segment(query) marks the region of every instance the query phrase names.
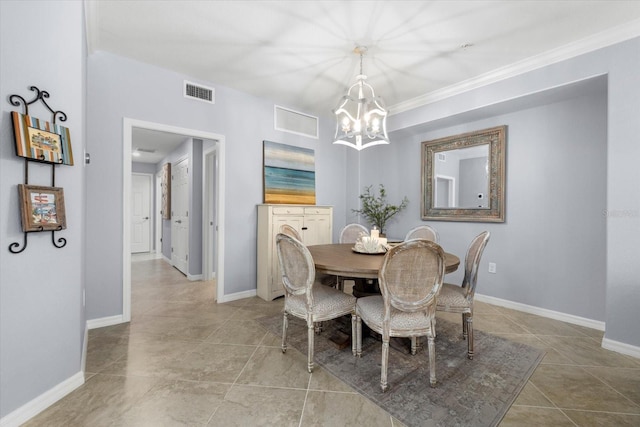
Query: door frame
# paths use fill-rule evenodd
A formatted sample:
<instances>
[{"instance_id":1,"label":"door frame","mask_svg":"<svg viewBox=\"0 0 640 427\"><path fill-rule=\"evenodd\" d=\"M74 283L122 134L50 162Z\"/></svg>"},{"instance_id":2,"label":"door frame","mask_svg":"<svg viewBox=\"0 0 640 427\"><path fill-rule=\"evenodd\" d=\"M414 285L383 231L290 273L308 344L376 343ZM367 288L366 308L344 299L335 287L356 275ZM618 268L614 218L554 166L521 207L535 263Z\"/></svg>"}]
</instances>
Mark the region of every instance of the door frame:
<instances>
[{"instance_id":1,"label":"door frame","mask_svg":"<svg viewBox=\"0 0 640 427\"><path fill-rule=\"evenodd\" d=\"M217 234L218 222L216 202L216 196L219 192L218 178L216 172L218 169L218 146L203 150L203 216L203 250L202 248L203 260L202 264L203 272L203 280L207 281L216 278L216 263L211 255L216 254L219 250L217 242ZM207 221L212 206L213 215L215 222L211 228ZM212 186L212 180L214 181Z\"/></svg>"},{"instance_id":2,"label":"door frame","mask_svg":"<svg viewBox=\"0 0 640 427\"><path fill-rule=\"evenodd\" d=\"M450 176L446 175L435 175L434 196L434 202L434 207L438 199L438 188L437 181L442 180L448 182L449 186L448 201L448 207L452 208L455 204L456 196L456 181L455 177Z\"/></svg>"},{"instance_id":3,"label":"door frame","mask_svg":"<svg viewBox=\"0 0 640 427\"><path fill-rule=\"evenodd\" d=\"M159 171L154 175L155 179L155 186L154 184L155 191L154 195L155 199L154 210L154 221L155 226L154 243L154 253L156 254L156 258L162 258L162 216L161 212L162 208L162 187L161 183L162 177L162 171Z\"/></svg>"},{"instance_id":4,"label":"door frame","mask_svg":"<svg viewBox=\"0 0 640 427\"><path fill-rule=\"evenodd\" d=\"M153 183L154 179L154 175L152 174L146 173L132 172L131 175L135 175L142 176L147 178L147 183L149 194L149 207L148 205L149 213L149 220L147 226L149 230L149 242L148 240L149 248L149 253L153 252L152 251L153 233L152 221L153 215L153 207L154 187ZM132 216L129 212L129 226L131 226ZM131 252L131 246L130 249Z\"/></svg>"},{"instance_id":5,"label":"door frame","mask_svg":"<svg viewBox=\"0 0 640 427\"><path fill-rule=\"evenodd\" d=\"M130 214L132 145L133 133L133 128L137 128L160 131L184 135L188 137L215 141L218 157L218 165L216 177L218 189L216 203L218 223L216 263L217 267L217 301L221 302L224 298L224 266L225 220L225 136L206 131L184 128L158 123L123 117L123 185L122 189L123 197L123 210L120 215L123 225ZM123 243L122 288L123 322L131 321L131 278L130 227L123 226Z\"/></svg>"}]
</instances>

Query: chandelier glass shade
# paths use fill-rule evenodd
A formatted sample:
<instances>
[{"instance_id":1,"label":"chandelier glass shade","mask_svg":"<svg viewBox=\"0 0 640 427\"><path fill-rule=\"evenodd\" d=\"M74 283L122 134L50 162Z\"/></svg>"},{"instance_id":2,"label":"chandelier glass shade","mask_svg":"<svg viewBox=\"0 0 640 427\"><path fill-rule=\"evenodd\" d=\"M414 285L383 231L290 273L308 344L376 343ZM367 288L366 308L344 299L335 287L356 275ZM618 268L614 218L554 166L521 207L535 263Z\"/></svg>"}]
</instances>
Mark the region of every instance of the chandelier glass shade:
<instances>
[{"instance_id":1,"label":"chandelier glass shade","mask_svg":"<svg viewBox=\"0 0 640 427\"><path fill-rule=\"evenodd\" d=\"M340 100L337 107L333 111L336 116L336 130L334 144L346 145L359 150L376 145L390 143L386 129L386 120L388 113L381 97L375 95L373 87L366 82L367 76L362 73L362 57L367 48L357 47L355 52L360 54L360 73L356 78L356 82L348 90L346 94Z\"/></svg>"}]
</instances>

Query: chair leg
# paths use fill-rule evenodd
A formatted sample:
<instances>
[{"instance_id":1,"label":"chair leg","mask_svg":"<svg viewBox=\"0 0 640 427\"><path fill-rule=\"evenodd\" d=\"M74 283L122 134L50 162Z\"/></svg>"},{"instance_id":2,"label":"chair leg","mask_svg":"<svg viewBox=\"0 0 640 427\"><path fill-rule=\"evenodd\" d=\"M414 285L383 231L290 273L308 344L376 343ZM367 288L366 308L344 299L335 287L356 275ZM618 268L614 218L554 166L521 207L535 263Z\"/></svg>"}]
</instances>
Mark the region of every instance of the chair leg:
<instances>
[{"instance_id":1,"label":"chair leg","mask_svg":"<svg viewBox=\"0 0 640 427\"><path fill-rule=\"evenodd\" d=\"M462 317L462 325L463 335L463 339L467 340L468 333L466 319L467 314L465 313L463 313L461 317Z\"/></svg>"},{"instance_id":2,"label":"chair leg","mask_svg":"<svg viewBox=\"0 0 640 427\"><path fill-rule=\"evenodd\" d=\"M435 354L435 338L432 336L428 336L428 347L429 365L429 369L430 383L431 387L435 387L436 383L436 373L435 369L436 365Z\"/></svg>"},{"instance_id":3,"label":"chair leg","mask_svg":"<svg viewBox=\"0 0 640 427\"><path fill-rule=\"evenodd\" d=\"M358 357L361 357L362 351L362 324L361 317L357 315L356 316L356 354L354 354Z\"/></svg>"},{"instance_id":4,"label":"chair leg","mask_svg":"<svg viewBox=\"0 0 640 427\"><path fill-rule=\"evenodd\" d=\"M286 340L287 336L288 324L288 313L284 311L283 319L282 340L281 348L283 353L286 353L287 347Z\"/></svg>"},{"instance_id":5,"label":"chair leg","mask_svg":"<svg viewBox=\"0 0 640 427\"><path fill-rule=\"evenodd\" d=\"M312 373L314 366L313 358L314 356L314 326L313 322L309 322L308 325L308 373Z\"/></svg>"},{"instance_id":6,"label":"chair leg","mask_svg":"<svg viewBox=\"0 0 640 427\"><path fill-rule=\"evenodd\" d=\"M384 393L388 389L387 376L388 357L389 349L389 337L383 337L382 349L381 368L381 388Z\"/></svg>"},{"instance_id":7,"label":"chair leg","mask_svg":"<svg viewBox=\"0 0 640 427\"><path fill-rule=\"evenodd\" d=\"M471 361L472 360L474 355L474 347L473 324L473 319L472 314L466 314L466 322L468 337L467 339L468 343L468 357Z\"/></svg>"},{"instance_id":8,"label":"chair leg","mask_svg":"<svg viewBox=\"0 0 640 427\"><path fill-rule=\"evenodd\" d=\"M411 354L414 355L417 353L417 349L419 345L419 338L417 337L411 337Z\"/></svg>"},{"instance_id":9,"label":"chair leg","mask_svg":"<svg viewBox=\"0 0 640 427\"><path fill-rule=\"evenodd\" d=\"M352 327L352 334L351 338L352 344L352 352L353 356L357 356L357 324L356 317L355 313L352 313L351 317Z\"/></svg>"}]
</instances>

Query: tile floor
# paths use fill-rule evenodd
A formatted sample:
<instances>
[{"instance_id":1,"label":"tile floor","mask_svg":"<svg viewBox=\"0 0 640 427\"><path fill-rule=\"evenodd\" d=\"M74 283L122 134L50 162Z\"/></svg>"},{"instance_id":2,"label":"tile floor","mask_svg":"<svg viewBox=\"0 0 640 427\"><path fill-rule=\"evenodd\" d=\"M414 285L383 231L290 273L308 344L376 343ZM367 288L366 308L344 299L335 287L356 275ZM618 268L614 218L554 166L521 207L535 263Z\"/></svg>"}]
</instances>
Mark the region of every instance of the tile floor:
<instances>
[{"instance_id":1,"label":"tile floor","mask_svg":"<svg viewBox=\"0 0 640 427\"><path fill-rule=\"evenodd\" d=\"M136 257L132 265L132 322L126 324L90 330L85 384L25 424L29 426L300 426L401 426L399 422L317 366L312 375L306 372L306 356L292 348L283 356L279 347L279 339L262 328L252 319L281 311L282 299L267 303L257 297L224 304L214 304L214 282L190 282L163 261ZM602 332L482 303L476 304L475 328L545 349L547 354L503 420L500 426L640 426L640 360L600 348ZM438 313L456 322L459 317Z\"/></svg>"}]
</instances>

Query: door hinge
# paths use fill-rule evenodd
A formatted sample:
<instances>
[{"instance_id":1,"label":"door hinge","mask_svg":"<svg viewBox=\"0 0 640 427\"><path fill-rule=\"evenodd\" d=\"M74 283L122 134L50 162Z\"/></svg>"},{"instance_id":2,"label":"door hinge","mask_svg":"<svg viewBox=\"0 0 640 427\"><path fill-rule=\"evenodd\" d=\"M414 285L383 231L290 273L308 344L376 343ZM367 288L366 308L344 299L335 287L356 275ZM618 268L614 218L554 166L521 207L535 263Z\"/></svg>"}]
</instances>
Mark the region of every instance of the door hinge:
<instances>
[{"instance_id":1,"label":"door hinge","mask_svg":"<svg viewBox=\"0 0 640 427\"><path fill-rule=\"evenodd\" d=\"M172 254L174 252L174 248L172 246L171 250Z\"/></svg>"},{"instance_id":2,"label":"door hinge","mask_svg":"<svg viewBox=\"0 0 640 427\"><path fill-rule=\"evenodd\" d=\"M188 260L188 254L185 255L185 260L189 261Z\"/></svg>"},{"instance_id":3,"label":"door hinge","mask_svg":"<svg viewBox=\"0 0 640 427\"><path fill-rule=\"evenodd\" d=\"M186 211L186 215L184 216L188 217L188 211Z\"/></svg>"}]
</instances>

